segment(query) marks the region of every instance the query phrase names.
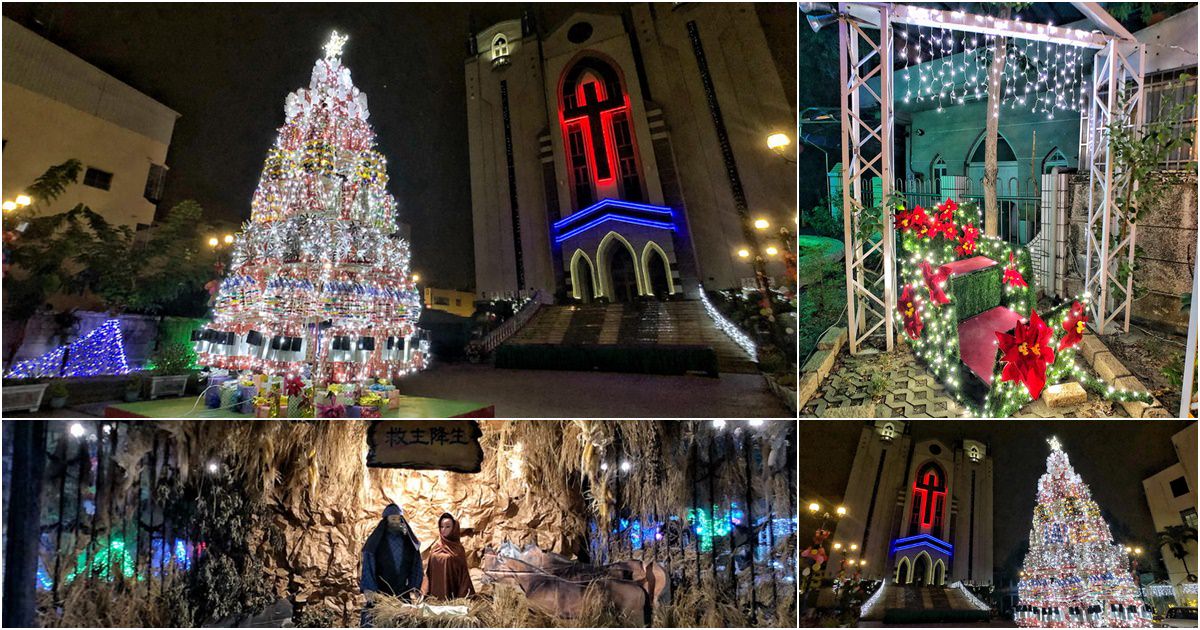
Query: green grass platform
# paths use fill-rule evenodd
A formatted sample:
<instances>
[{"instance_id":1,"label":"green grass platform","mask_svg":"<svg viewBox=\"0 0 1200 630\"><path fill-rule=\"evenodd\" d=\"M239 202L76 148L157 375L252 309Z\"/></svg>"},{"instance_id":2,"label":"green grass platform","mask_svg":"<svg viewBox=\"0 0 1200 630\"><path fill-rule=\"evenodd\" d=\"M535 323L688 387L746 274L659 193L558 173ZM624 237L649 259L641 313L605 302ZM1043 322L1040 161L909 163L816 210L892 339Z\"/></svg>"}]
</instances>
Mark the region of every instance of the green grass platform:
<instances>
[{"instance_id":1,"label":"green grass platform","mask_svg":"<svg viewBox=\"0 0 1200 630\"><path fill-rule=\"evenodd\" d=\"M208 409L193 396L108 405L104 416L111 418L197 418L254 419L253 414L242 414L226 409ZM494 405L484 405L474 402L411 396L401 396L398 409L385 409L382 413L382 418L495 418Z\"/></svg>"}]
</instances>

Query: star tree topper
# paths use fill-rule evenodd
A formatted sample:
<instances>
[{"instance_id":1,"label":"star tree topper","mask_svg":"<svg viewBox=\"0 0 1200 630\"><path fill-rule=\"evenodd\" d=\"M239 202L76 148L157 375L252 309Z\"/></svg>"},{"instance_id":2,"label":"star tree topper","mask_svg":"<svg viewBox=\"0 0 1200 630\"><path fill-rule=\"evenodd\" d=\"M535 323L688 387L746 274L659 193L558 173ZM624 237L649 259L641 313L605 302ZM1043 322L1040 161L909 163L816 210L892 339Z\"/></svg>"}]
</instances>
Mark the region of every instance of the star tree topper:
<instances>
[{"instance_id":1,"label":"star tree topper","mask_svg":"<svg viewBox=\"0 0 1200 630\"><path fill-rule=\"evenodd\" d=\"M343 46L348 40L348 36L340 34L334 29L328 42L323 47L326 58L336 57L341 55Z\"/></svg>"},{"instance_id":2,"label":"star tree topper","mask_svg":"<svg viewBox=\"0 0 1200 630\"><path fill-rule=\"evenodd\" d=\"M1058 441L1056 436L1053 436L1047 440L1047 441L1051 448L1056 451L1061 451L1061 443Z\"/></svg>"}]
</instances>

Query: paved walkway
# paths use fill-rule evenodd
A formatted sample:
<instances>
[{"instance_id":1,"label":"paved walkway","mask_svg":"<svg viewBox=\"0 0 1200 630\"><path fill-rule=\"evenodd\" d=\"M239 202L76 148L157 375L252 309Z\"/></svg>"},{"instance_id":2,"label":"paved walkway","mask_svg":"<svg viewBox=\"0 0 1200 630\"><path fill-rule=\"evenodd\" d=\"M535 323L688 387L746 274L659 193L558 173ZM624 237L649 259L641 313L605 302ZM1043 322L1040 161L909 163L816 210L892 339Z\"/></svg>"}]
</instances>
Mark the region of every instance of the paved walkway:
<instances>
[{"instance_id":1,"label":"paved walkway","mask_svg":"<svg viewBox=\"0 0 1200 630\"><path fill-rule=\"evenodd\" d=\"M960 418L964 409L947 395L943 386L913 355L906 344L894 352L854 356L843 351L816 395L801 411L801 416L820 416L828 410L841 407L875 405L875 417L928 418ZM1051 409L1042 398L1026 406L1014 417L1037 418L1124 417L1124 410L1089 392L1087 402L1076 406ZM880 392L871 393L873 378Z\"/></svg>"},{"instance_id":2,"label":"paved walkway","mask_svg":"<svg viewBox=\"0 0 1200 630\"><path fill-rule=\"evenodd\" d=\"M430 369L403 378L398 386L402 394L468 400L495 405L496 416L502 418L572 417L579 418L645 418L668 417L704 418L763 417L795 417L769 390L762 376L755 374L723 374L719 377L646 375L600 372L496 369L488 365L465 364L436 364Z\"/></svg>"}]
</instances>

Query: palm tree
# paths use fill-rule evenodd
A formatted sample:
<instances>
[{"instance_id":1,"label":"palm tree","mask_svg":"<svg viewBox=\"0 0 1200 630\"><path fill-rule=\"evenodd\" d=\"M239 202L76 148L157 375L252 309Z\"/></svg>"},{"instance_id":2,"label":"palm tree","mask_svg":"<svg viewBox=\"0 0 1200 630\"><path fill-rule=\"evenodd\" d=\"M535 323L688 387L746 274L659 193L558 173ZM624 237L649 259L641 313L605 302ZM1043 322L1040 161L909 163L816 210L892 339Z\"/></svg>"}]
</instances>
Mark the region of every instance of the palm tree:
<instances>
[{"instance_id":1,"label":"palm tree","mask_svg":"<svg viewBox=\"0 0 1200 630\"><path fill-rule=\"evenodd\" d=\"M1188 555L1187 542L1192 541L1197 541L1197 528L1184 525L1169 525L1157 533L1157 546L1161 549L1165 547L1178 559L1183 563L1188 581L1194 582L1198 579L1188 566L1186 559Z\"/></svg>"}]
</instances>

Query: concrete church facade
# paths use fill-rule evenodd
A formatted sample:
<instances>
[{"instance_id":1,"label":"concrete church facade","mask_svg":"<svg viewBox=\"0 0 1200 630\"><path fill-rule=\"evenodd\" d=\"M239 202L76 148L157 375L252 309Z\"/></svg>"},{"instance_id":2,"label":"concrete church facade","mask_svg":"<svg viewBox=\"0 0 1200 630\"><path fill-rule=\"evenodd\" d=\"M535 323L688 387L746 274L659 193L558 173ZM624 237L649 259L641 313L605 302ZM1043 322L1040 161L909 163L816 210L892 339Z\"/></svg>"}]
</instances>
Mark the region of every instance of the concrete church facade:
<instances>
[{"instance_id":1,"label":"concrete church facade","mask_svg":"<svg viewBox=\"0 0 1200 630\"><path fill-rule=\"evenodd\" d=\"M879 420L863 427L844 501L848 515L837 524L835 539L844 546L842 551L863 561L862 574L869 579L881 579L904 585L948 586L957 581L990 585L993 580L992 526L993 520L993 470L987 444L971 439L948 440L936 439L913 440L904 421Z\"/></svg>"},{"instance_id":2,"label":"concrete church facade","mask_svg":"<svg viewBox=\"0 0 1200 630\"><path fill-rule=\"evenodd\" d=\"M579 12L543 30L530 17L502 22L474 34L466 74L477 295L482 298L537 290L580 301L632 301L640 297L697 296L700 284L712 290L743 285L754 271L736 252L748 244L737 206L778 226L794 224L795 168L765 147L768 134L795 129L795 114L753 5L641 5L610 14Z\"/></svg>"}]
</instances>

